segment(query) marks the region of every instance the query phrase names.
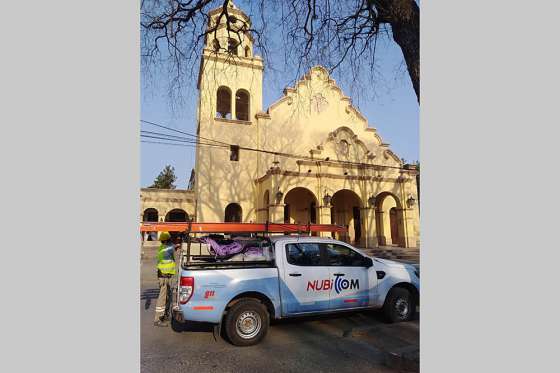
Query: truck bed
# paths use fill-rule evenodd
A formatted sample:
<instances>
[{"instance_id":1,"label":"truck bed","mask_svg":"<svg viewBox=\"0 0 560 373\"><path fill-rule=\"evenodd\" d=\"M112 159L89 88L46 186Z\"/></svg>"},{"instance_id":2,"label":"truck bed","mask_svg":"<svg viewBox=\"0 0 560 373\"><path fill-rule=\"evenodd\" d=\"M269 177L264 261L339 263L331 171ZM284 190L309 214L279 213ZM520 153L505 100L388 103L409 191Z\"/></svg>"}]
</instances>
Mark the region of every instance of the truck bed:
<instances>
[{"instance_id":1,"label":"truck bed","mask_svg":"<svg viewBox=\"0 0 560 373\"><path fill-rule=\"evenodd\" d=\"M187 245L183 244L183 253L181 261L181 267L186 270L226 269L257 268L272 268L276 267L274 260L274 253L268 240L264 238L263 242L266 242L270 245L266 256L257 256L256 258L250 259L241 254L237 254L229 259L221 259L210 253L208 245L199 243L192 243L190 250L190 257L187 253L186 246Z\"/></svg>"},{"instance_id":2,"label":"truck bed","mask_svg":"<svg viewBox=\"0 0 560 373\"><path fill-rule=\"evenodd\" d=\"M272 268L276 267L274 260L266 261L262 261L232 261L210 262L206 262L202 261L198 262L193 261L189 262L184 261L182 264L182 268L185 270L196 270L219 269L231 269L254 268Z\"/></svg>"}]
</instances>

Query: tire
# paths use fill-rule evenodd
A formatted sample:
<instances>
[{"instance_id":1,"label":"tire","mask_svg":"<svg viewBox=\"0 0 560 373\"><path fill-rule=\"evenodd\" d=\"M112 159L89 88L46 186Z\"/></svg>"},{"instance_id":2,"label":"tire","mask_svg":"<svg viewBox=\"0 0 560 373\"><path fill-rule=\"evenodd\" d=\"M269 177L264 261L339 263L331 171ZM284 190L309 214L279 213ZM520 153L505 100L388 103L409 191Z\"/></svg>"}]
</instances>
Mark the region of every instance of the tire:
<instances>
[{"instance_id":1,"label":"tire","mask_svg":"<svg viewBox=\"0 0 560 373\"><path fill-rule=\"evenodd\" d=\"M266 335L268 330L270 318L266 307L259 300L248 298L244 298L236 303L230 308L225 317L224 324L226 336L233 345L240 346L248 346L258 344Z\"/></svg>"},{"instance_id":2,"label":"tire","mask_svg":"<svg viewBox=\"0 0 560 373\"><path fill-rule=\"evenodd\" d=\"M416 303L414 297L407 289L398 287L392 289L387 296L383 308L383 312L387 321L390 323L409 321L413 319L416 311Z\"/></svg>"}]
</instances>

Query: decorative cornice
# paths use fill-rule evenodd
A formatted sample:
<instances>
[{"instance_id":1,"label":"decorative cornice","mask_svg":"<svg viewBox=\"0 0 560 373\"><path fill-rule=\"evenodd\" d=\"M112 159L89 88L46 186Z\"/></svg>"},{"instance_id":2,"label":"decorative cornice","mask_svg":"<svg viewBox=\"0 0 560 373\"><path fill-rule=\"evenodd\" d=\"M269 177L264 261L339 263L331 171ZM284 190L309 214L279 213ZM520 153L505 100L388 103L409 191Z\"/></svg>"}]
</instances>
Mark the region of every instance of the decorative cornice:
<instances>
[{"instance_id":1,"label":"decorative cornice","mask_svg":"<svg viewBox=\"0 0 560 373\"><path fill-rule=\"evenodd\" d=\"M262 111L255 113L255 118L258 119L271 119L271 118L270 114Z\"/></svg>"},{"instance_id":2,"label":"decorative cornice","mask_svg":"<svg viewBox=\"0 0 560 373\"><path fill-rule=\"evenodd\" d=\"M169 198L156 198L144 197L140 199L145 202L164 202L183 203L194 203L194 199L189 199Z\"/></svg>"},{"instance_id":3,"label":"decorative cornice","mask_svg":"<svg viewBox=\"0 0 560 373\"><path fill-rule=\"evenodd\" d=\"M263 71L264 67L262 59L259 57L248 57L238 56L226 54L224 56L218 55L213 51L209 49L205 49L203 52L203 60L210 61L215 61L219 62L228 63L234 66L242 66Z\"/></svg>"},{"instance_id":4,"label":"decorative cornice","mask_svg":"<svg viewBox=\"0 0 560 373\"><path fill-rule=\"evenodd\" d=\"M370 175L341 175L326 173L314 173L291 171L285 171L273 170L271 171L267 171L267 173L261 177L255 180L256 183L260 183L264 181L268 178L275 174L285 176L301 177L320 178L336 179L353 180L365 181L380 182L390 182L399 183L399 177L382 177ZM406 180L412 180L411 178Z\"/></svg>"},{"instance_id":5,"label":"decorative cornice","mask_svg":"<svg viewBox=\"0 0 560 373\"><path fill-rule=\"evenodd\" d=\"M393 153L390 149L386 149L384 153L386 159L389 159L387 158L392 157L397 163L402 165L402 162L400 158Z\"/></svg>"},{"instance_id":6,"label":"decorative cornice","mask_svg":"<svg viewBox=\"0 0 560 373\"><path fill-rule=\"evenodd\" d=\"M251 121L247 121L241 120L231 119L215 117L214 120L214 121L219 122L225 124L237 124L248 125L252 125L252 123Z\"/></svg>"},{"instance_id":7,"label":"decorative cornice","mask_svg":"<svg viewBox=\"0 0 560 373\"><path fill-rule=\"evenodd\" d=\"M194 191L185 189L171 189L151 188L141 188L141 191L144 192L151 192L155 193L158 192L162 192L181 193L190 194L194 195Z\"/></svg>"}]
</instances>

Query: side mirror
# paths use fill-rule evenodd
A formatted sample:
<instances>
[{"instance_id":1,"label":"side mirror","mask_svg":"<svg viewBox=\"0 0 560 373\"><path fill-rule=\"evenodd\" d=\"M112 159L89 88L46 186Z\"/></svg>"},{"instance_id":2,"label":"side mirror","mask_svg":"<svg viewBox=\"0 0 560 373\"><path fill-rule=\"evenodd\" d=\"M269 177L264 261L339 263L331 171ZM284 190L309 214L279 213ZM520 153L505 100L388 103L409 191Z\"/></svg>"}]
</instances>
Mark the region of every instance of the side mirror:
<instances>
[{"instance_id":1,"label":"side mirror","mask_svg":"<svg viewBox=\"0 0 560 373\"><path fill-rule=\"evenodd\" d=\"M367 268L373 267L373 261L372 259L368 257L364 257L364 266Z\"/></svg>"}]
</instances>

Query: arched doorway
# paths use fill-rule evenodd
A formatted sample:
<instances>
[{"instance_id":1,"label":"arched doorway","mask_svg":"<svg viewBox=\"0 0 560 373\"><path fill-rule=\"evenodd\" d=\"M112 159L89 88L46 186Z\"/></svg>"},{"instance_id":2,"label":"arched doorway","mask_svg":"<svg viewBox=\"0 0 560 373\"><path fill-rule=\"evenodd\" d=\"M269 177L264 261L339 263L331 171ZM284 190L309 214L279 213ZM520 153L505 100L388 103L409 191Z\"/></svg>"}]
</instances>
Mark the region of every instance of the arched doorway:
<instances>
[{"instance_id":1,"label":"arched doorway","mask_svg":"<svg viewBox=\"0 0 560 373\"><path fill-rule=\"evenodd\" d=\"M188 215L184 210L180 209L173 209L166 214L165 221L168 222L184 222L188 221Z\"/></svg>"},{"instance_id":2,"label":"arched doorway","mask_svg":"<svg viewBox=\"0 0 560 373\"><path fill-rule=\"evenodd\" d=\"M144 210L143 215L142 221L145 222L158 222L158 211L154 208L148 208ZM153 231L154 232L144 232L142 235L142 240L145 241L153 241L157 240L157 232Z\"/></svg>"},{"instance_id":3,"label":"arched doorway","mask_svg":"<svg viewBox=\"0 0 560 373\"><path fill-rule=\"evenodd\" d=\"M396 196L388 192L382 192L376 198L376 227L378 243L382 246L405 246L404 223L401 201Z\"/></svg>"},{"instance_id":4,"label":"arched doorway","mask_svg":"<svg viewBox=\"0 0 560 373\"><path fill-rule=\"evenodd\" d=\"M285 206L284 211L284 222L287 223L304 224L317 222L317 200L313 192L303 187L297 187L290 190L286 195L284 199Z\"/></svg>"},{"instance_id":5,"label":"arched doorway","mask_svg":"<svg viewBox=\"0 0 560 373\"><path fill-rule=\"evenodd\" d=\"M158 222L158 211L154 208L146 208L148 209L144 210L143 217L143 222Z\"/></svg>"},{"instance_id":6,"label":"arched doorway","mask_svg":"<svg viewBox=\"0 0 560 373\"><path fill-rule=\"evenodd\" d=\"M356 193L350 190L345 189L335 192L331 200L331 223L346 226L349 231L345 234L338 235L338 239L342 240L351 244L360 245L362 240L362 225L361 210L363 206L362 201Z\"/></svg>"},{"instance_id":7,"label":"arched doorway","mask_svg":"<svg viewBox=\"0 0 560 373\"><path fill-rule=\"evenodd\" d=\"M236 203L231 203L226 206L224 217L224 221L227 222L241 222L242 220L242 209L240 205Z\"/></svg>"}]
</instances>

